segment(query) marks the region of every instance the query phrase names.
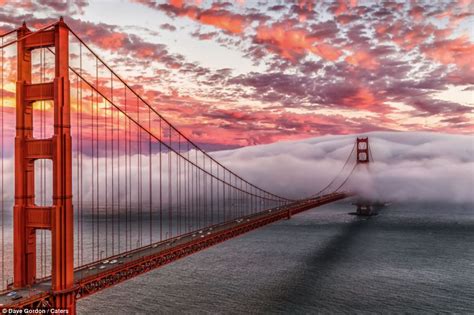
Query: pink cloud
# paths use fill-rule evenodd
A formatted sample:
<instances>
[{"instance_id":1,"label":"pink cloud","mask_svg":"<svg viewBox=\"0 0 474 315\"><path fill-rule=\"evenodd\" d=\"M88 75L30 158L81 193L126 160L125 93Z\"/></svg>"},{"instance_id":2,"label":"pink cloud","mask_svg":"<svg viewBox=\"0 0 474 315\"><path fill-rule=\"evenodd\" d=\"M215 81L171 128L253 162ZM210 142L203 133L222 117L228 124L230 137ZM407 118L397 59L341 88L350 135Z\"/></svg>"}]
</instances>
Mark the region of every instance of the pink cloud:
<instances>
[{"instance_id":1,"label":"pink cloud","mask_svg":"<svg viewBox=\"0 0 474 315\"><path fill-rule=\"evenodd\" d=\"M328 44L321 43L306 30L302 28L294 28L287 23L278 23L270 26L261 25L257 29L257 33L255 37L255 42L264 45L267 49L280 55L284 58L288 59L294 62L296 61L308 53L312 53L321 57L327 60L333 61L339 58L342 53L339 49Z\"/></svg>"}]
</instances>

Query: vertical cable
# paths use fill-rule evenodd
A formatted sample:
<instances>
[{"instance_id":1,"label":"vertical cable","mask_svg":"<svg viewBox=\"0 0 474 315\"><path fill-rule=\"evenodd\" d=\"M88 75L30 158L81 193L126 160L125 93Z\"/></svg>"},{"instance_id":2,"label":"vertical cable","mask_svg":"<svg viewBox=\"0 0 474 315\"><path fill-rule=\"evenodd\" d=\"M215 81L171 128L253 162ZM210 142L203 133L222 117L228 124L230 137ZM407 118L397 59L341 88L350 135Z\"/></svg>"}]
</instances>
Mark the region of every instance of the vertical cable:
<instances>
[{"instance_id":1,"label":"vertical cable","mask_svg":"<svg viewBox=\"0 0 474 315\"><path fill-rule=\"evenodd\" d=\"M196 168L195 166L191 164L190 166L191 170L191 184L192 182L191 189L191 211L192 225L192 229L195 230L197 225L198 220L197 222L198 216L197 218L196 201L196 186L197 188L196 181L196 177L197 179L196 172Z\"/></svg>"},{"instance_id":2,"label":"vertical cable","mask_svg":"<svg viewBox=\"0 0 474 315\"><path fill-rule=\"evenodd\" d=\"M169 147L167 151L168 153L168 205L168 218L169 222L168 227L168 238L172 237L172 176L171 155L171 135L172 131L171 130L171 126L168 125L169 131Z\"/></svg>"},{"instance_id":3,"label":"vertical cable","mask_svg":"<svg viewBox=\"0 0 474 315\"><path fill-rule=\"evenodd\" d=\"M129 233L129 241L128 241L130 249L133 248L132 241L132 233L133 235L132 226L132 125L129 119L128 121L128 146L129 150L128 155L129 156L128 161L128 188L129 186L128 193L129 193L128 200L129 203L128 208L128 219L129 229L128 227Z\"/></svg>"},{"instance_id":4,"label":"vertical cable","mask_svg":"<svg viewBox=\"0 0 474 315\"><path fill-rule=\"evenodd\" d=\"M191 226L192 221L191 212L191 195L190 186L191 188L190 170L191 166L190 165L190 154L190 150L189 141L187 141L187 150L186 175L186 184L187 192L186 203L187 201L186 210L186 224L187 230L189 233L192 229L192 224Z\"/></svg>"},{"instance_id":5,"label":"vertical cable","mask_svg":"<svg viewBox=\"0 0 474 315\"><path fill-rule=\"evenodd\" d=\"M80 231L81 237L80 235L81 251L80 249L81 265L85 264L84 263L84 249L83 245L84 233L83 229L84 223L84 217L83 194L83 112L82 89L82 78L81 81L81 85L80 98L79 109L78 109L80 117L79 125L80 157L80 192L79 197L80 201L79 201L81 221ZM91 102L93 102L93 95L91 98Z\"/></svg>"},{"instance_id":6,"label":"vertical cable","mask_svg":"<svg viewBox=\"0 0 474 315\"><path fill-rule=\"evenodd\" d=\"M243 182L241 179L240 182L239 201L241 214L239 215L244 216L245 214L244 204L243 201L244 198L243 193Z\"/></svg>"},{"instance_id":7,"label":"vertical cable","mask_svg":"<svg viewBox=\"0 0 474 315\"><path fill-rule=\"evenodd\" d=\"M202 216L201 197L201 171L198 166L197 168L196 166L197 178L197 193L198 203L197 201L198 209L198 217L199 219L198 224L198 228L201 228L202 226ZM196 149L196 165L198 165L199 167L198 153Z\"/></svg>"},{"instance_id":8,"label":"vertical cable","mask_svg":"<svg viewBox=\"0 0 474 315\"><path fill-rule=\"evenodd\" d=\"M143 224L143 211L142 207L143 203L143 197L142 174L142 155L141 148L142 150L141 135L141 130L137 125L137 130L138 152L138 170L137 168L138 176L138 196L139 200L138 202L139 210L138 208L139 216L138 223L139 227L139 231L138 240L139 245L142 246ZM140 114L139 99L137 96L136 100L137 100L136 106L137 104L137 120L140 125Z\"/></svg>"},{"instance_id":9,"label":"vertical cable","mask_svg":"<svg viewBox=\"0 0 474 315\"><path fill-rule=\"evenodd\" d=\"M196 215L196 225L199 230L200 226L200 218L199 199L199 176L198 169L197 165L198 165L197 149L195 149L195 163L196 167L194 167L195 177L196 184L195 189L195 198L196 212L195 217Z\"/></svg>"},{"instance_id":10,"label":"vertical cable","mask_svg":"<svg viewBox=\"0 0 474 315\"><path fill-rule=\"evenodd\" d=\"M125 131L125 174L125 230L125 245L126 251L130 251L130 243L129 241L131 232L129 228L130 223L129 222L129 214L130 210L129 205L130 202L129 197L130 192L129 179L129 174L130 152L130 127L129 129L130 120L125 117L125 121L124 125ZM124 103L125 111L127 114L127 103L128 105L127 92L128 88L124 86L124 96L125 100Z\"/></svg>"},{"instance_id":11,"label":"vertical cable","mask_svg":"<svg viewBox=\"0 0 474 315\"><path fill-rule=\"evenodd\" d=\"M208 220L207 213L207 181L206 164L205 155L203 154L203 198L203 209L204 223L203 225L204 227L208 225L207 221Z\"/></svg>"},{"instance_id":12,"label":"vertical cable","mask_svg":"<svg viewBox=\"0 0 474 315\"><path fill-rule=\"evenodd\" d=\"M149 196L149 240L150 244L153 243L153 233L152 235L153 228L152 207L153 203L152 194L152 142L151 134L149 134L149 139L148 143L149 149L149 163L148 167L149 179L149 190L148 188ZM151 133L151 109L149 109L148 112L148 128Z\"/></svg>"},{"instance_id":13,"label":"vertical cable","mask_svg":"<svg viewBox=\"0 0 474 315\"><path fill-rule=\"evenodd\" d=\"M160 221L160 241L164 240L163 239L163 223L162 202L162 135L163 137L162 128L162 119L160 119L159 122L160 133L159 150L159 183L160 181L159 188L159 197Z\"/></svg>"},{"instance_id":14,"label":"vertical cable","mask_svg":"<svg viewBox=\"0 0 474 315\"><path fill-rule=\"evenodd\" d=\"M220 214L219 216L220 210L220 192L219 188L220 186L219 182L220 178L219 173L219 167L218 163L216 168L217 176L216 186L217 194L217 221L220 222Z\"/></svg>"},{"instance_id":15,"label":"vertical cable","mask_svg":"<svg viewBox=\"0 0 474 315\"><path fill-rule=\"evenodd\" d=\"M121 211L122 213L121 204L121 175L120 177L121 170L121 166L120 162L121 158L120 144L121 134L121 123L120 125L121 112L117 111L117 120L116 127L118 128L117 133L117 165L118 163L117 170L118 170L117 175L117 231L117 253L121 253Z\"/></svg>"},{"instance_id":16,"label":"vertical cable","mask_svg":"<svg viewBox=\"0 0 474 315\"><path fill-rule=\"evenodd\" d=\"M225 176L225 168L223 168L223 179L222 183L223 191L223 217L224 223L226 220L226 193Z\"/></svg>"},{"instance_id":17,"label":"vertical cable","mask_svg":"<svg viewBox=\"0 0 474 315\"><path fill-rule=\"evenodd\" d=\"M105 252L107 258L108 256L108 189L109 184L108 181L108 166L109 162L108 145L108 112L109 102L104 99L104 106L103 113L104 117L103 121L104 125L104 136L105 170ZM99 258L102 259L102 257Z\"/></svg>"},{"instance_id":18,"label":"vertical cable","mask_svg":"<svg viewBox=\"0 0 474 315\"><path fill-rule=\"evenodd\" d=\"M210 193L211 213L211 226L214 222L214 195L213 190L214 192L213 181L213 168L212 159L210 159L210 174L211 172L210 181Z\"/></svg>"},{"instance_id":19,"label":"vertical cable","mask_svg":"<svg viewBox=\"0 0 474 315\"><path fill-rule=\"evenodd\" d=\"M180 135L178 132L178 153L176 156L177 165L176 166L176 175L177 173L176 182L177 186L176 199L177 203L176 207L177 211L177 235L181 234L181 206L180 202L181 196L181 191L180 182L181 184L180 177L180 158L181 150Z\"/></svg>"},{"instance_id":20,"label":"vertical cable","mask_svg":"<svg viewBox=\"0 0 474 315\"><path fill-rule=\"evenodd\" d=\"M100 152L99 147L101 148L103 144L100 144L99 127L99 115L103 115L105 108L105 100L103 100L104 109L99 113L99 94L97 91L97 101L95 109L95 143L94 141L95 147L95 151L96 155L95 158L96 166L95 170L96 174L95 173L96 183L96 197L95 195L96 200L95 215L94 214L95 219L96 227L95 225L96 231L96 237L95 241L96 245L96 253L97 259L100 259L101 254L100 249L100 234L101 236L100 229L100 206L101 202L100 193Z\"/></svg>"},{"instance_id":21,"label":"vertical cable","mask_svg":"<svg viewBox=\"0 0 474 315\"><path fill-rule=\"evenodd\" d=\"M79 77L76 77L76 125L73 127L75 131L75 144L76 158L75 162L76 166L76 177L77 181L76 188L76 198L80 198L80 188L79 183L80 175L79 154L80 156L79 139L79 127L78 129L79 119ZM80 262L80 227L79 229L80 223L80 217L78 214L77 217L76 237L75 241L77 242L77 253L76 257L77 261L77 266L79 266ZM80 67L80 74L82 71L82 67ZM81 48L81 43L79 43L79 44ZM79 212L80 210L80 204L79 206ZM79 52L79 57L81 54ZM78 203L80 202L76 200Z\"/></svg>"},{"instance_id":22,"label":"vertical cable","mask_svg":"<svg viewBox=\"0 0 474 315\"><path fill-rule=\"evenodd\" d=\"M186 161L184 161L184 176L185 180L184 184L185 186L185 220L184 225L185 223L185 229L186 233L190 232L189 223L189 163ZM186 145L187 143L187 149L186 154L189 161L189 143L187 140Z\"/></svg>"},{"instance_id":23,"label":"vertical cable","mask_svg":"<svg viewBox=\"0 0 474 315\"><path fill-rule=\"evenodd\" d=\"M111 189L112 193L111 200L112 205L111 206L111 231L112 245L111 243L112 249L112 256L115 252L114 230L115 204L114 192L115 192L114 172L115 174L115 163L114 158L115 160L114 147L114 128L115 130L114 121L114 108L110 105L111 125L111 160L112 170L111 179ZM113 78L113 74L111 71L111 102L113 105L114 101Z\"/></svg>"},{"instance_id":24,"label":"vertical cable","mask_svg":"<svg viewBox=\"0 0 474 315\"><path fill-rule=\"evenodd\" d=\"M91 105L91 118L92 122L91 123L92 127L91 134L91 147L92 145L91 151L92 159L91 157L92 168L91 166L92 172L91 176L92 182L91 189L92 193L91 204L91 220L92 234L91 232L92 239L91 243L92 247L92 261L95 261L95 195L96 197L95 190L95 185L96 181L95 176L95 159L94 161L95 153L95 144L94 140L95 134L95 108L98 102L98 92L95 98L96 102L94 102L94 91L95 90L91 89L92 98L90 103ZM96 59L96 86L98 86L98 64Z\"/></svg>"},{"instance_id":25,"label":"vertical cable","mask_svg":"<svg viewBox=\"0 0 474 315\"><path fill-rule=\"evenodd\" d=\"M128 192L128 171L129 149L129 136L128 131L129 119L125 119L125 245L126 251L129 251L129 228L128 230L129 224L129 220L128 216L129 210L128 203L129 205ZM125 112L127 112L127 88L128 87L124 86L124 102Z\"/></svg>"}]
</instances>

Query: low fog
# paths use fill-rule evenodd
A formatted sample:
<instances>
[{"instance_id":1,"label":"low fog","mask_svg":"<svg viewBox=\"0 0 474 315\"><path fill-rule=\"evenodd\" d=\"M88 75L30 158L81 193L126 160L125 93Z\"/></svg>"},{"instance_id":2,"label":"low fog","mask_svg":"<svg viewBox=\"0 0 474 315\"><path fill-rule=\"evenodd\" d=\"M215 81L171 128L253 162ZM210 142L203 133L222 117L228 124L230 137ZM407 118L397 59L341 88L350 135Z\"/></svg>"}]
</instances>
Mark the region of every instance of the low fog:
<instances>
[{"instance_id":1,"label":"low fog","mask_svg":"<svg viewBox=\"0 0 474 315\"><path fill-rule=\"evenodd\" d=\"M474 203L474 137L470 136L412 132L375 132L361 135L369 137L371 151L375 162L357 167L350 179L342 189L353 191L366 198L388 201L406 201ZM266 145L260 145L231 150L212 152L212 156L239 175L264 189L282 196L294 199L307 197L320 191L339 173L354 145L356 134L342 136L327 136L297 141L280 142ZM92 158L83 155L82 175L84 179L82 194L86 201L92 200ZM5 201L13 202L13 166L12 159L4 160L4 182L3 197ZM46 189L42 195L38 190L40 186L40 170L36 170L37 202L41 203L41 195L45 196L45 204L50 203L51 186L45 184ZM148 200L148 163L145 162L141 170L143 178L143 201ZM137 163L132 162L132 200L138 197L138 188L135 184L138 172ZM111 172L107 182L103 173L99 178L99 199L103 202L105 187L110 186ZM153 196L159 185L159 179L156 161L152 168ZM73 166L74 186L73 193L77 195L77 156L74 152ZM51 163L46 160L44 183L50 183ZM340 178L347 176L355 162L355 154L352 159ZM114 195L117 199L125 194L125 188L123 184L120 190L115 189ZM105 170L105 159L98 158L101 172ZM164 193L166 197L167 177L162 178ZM123 159L120 168L121 174L125 174ZM167 166L164 162L163 173L167 175ZM112 197L110 187L108 193L109 201ZM159 156L154 154L153 160L157 160ZM137 154L131 158L137 162ZM120 175L123 182L125 175ZM144 161L149 158L143 155ZM115 166L119 164L115 159Z\"/></svg>"},{"instance_id":2,"label":"low fog","mask_svg":"<svg viewBox=\"0 0 474 315\"><path fill-rule=\"evenodd\" d=\"M367 198L391 201L410 201L474 203L474 137L470 136L420 132L375 132L359 135L369 137L370 146L375 162L366 167L358 167L344 187L345 190L351 190ZM213 153L218 160L252 182L275 193L294 198L304 197L319 191L340 171L353 146L357 135L346 135L342 136L327 136L299 141L281 142Z\"/></svg>"}]
</instances>

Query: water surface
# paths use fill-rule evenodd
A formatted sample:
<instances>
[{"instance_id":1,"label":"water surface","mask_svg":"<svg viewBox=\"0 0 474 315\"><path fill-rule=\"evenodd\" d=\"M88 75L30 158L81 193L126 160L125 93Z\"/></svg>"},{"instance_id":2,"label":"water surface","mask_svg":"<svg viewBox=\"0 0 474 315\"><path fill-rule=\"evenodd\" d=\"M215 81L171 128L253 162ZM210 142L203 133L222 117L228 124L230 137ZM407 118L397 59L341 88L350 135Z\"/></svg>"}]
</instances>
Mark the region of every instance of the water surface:
<instances>
[{"instance_id":1,"label":"water surface","mask_svg":"<svg viewBox=\"0 0 474 315\"><path fill-rule=\"evenodd\" d=\"M405 312L416 313L452 312L461 313L474 313L474 214L473 205L429 204L393 204L375 217L364 219L346 214L354 210L350 203L344 201L308 211L289 220L276 223L231 240L109 289L78 302L78 314L100 313L105 314L131 314L224 313L228 314L343 313Z\"/></svg>"}]
</instances>

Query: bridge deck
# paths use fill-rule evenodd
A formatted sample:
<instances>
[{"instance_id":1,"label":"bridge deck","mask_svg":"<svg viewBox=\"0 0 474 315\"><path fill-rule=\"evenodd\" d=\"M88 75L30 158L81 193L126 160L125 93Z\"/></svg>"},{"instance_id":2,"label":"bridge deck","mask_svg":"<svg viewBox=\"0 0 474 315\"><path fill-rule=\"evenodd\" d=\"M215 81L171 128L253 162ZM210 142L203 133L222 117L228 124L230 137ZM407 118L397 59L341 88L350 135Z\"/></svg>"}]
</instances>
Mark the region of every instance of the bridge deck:
<instances>
[{"instance_id":1,"label":"bridge deck","mask_svg":"<svg viewBox=\"0 0 474 315\"><path fill-rule=\"evenodd\" d=\"M333 193L327 195L267 210L217 225L212 226L134 250L77 268L75 272L76 285L75 289L77 298L81 298L176 260L221 242L257 228L288 217L289 213L294 214L319 206L342 199L349 195L342 193ZM52 293L50 280L46 279L30 287L16 290L18 299L12 299L7 292L0 295L0 308L5 307L19 308L24 307L36 307L47 306Z\"/></svg>"}]
</instances>

